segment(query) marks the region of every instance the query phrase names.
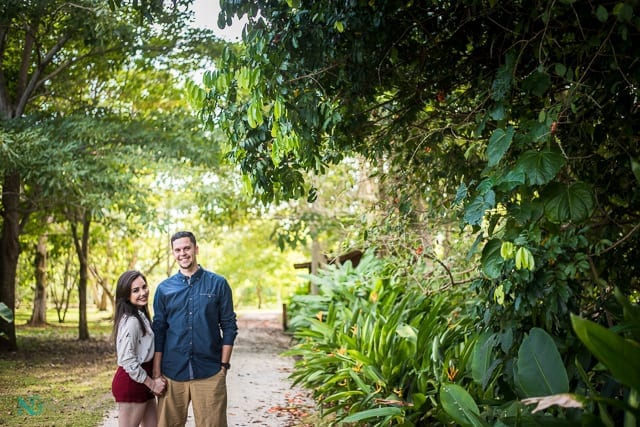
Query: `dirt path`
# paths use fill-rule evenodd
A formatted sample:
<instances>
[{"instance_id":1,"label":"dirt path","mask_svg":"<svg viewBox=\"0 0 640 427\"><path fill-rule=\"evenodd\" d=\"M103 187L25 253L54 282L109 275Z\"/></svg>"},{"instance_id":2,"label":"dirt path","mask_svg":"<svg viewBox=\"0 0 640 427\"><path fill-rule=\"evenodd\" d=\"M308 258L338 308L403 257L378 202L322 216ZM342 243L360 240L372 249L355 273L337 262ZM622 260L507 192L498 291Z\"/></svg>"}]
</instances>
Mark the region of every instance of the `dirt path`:
<instances>
[{"instance_id":1,"label":"dirt path","mask_svg":"<svg viewBox=\"0 0 640 427\"><path fill-rule=\"evenodd\" d=\"M255 312L241 315L238 320L239 332L235 345L231 361L232 367L227 376L228 398L228 419L230 427L257 426L280 427L304 427L303 418L312 411L313 404L304 390L292 387L288 377L293 367L293 359L279 355L290 346L290 337L282 332L281 312ZM117 413L115 409L108 413L100 427L117 427ZM190 413L186 426L195 426L194 419Z\"/></svg>"}]
</instances>

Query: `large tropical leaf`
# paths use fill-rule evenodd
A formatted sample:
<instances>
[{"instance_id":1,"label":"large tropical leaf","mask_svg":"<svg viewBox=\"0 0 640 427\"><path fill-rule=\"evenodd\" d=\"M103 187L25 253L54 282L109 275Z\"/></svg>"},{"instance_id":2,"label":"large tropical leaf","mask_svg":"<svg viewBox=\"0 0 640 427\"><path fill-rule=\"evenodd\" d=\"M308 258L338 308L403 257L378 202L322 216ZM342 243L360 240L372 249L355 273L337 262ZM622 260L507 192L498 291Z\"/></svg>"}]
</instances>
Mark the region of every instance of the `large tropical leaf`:
<instances>
[{"instance_id":1,"label":"large tropical leaf","mask_svg":"<svg viewBox=\"0 0 640 427\"><path fill-rule=\"evenodd\" d=\"M493 350L497 340L496 334L486 332L479 337L474 347L471 363L472 378L485 389L499 361L494 357Z\"/></svg>"},{"instance_id":2,"label":"large tropical leaf","mask_svg":"<svg viewBox=\"0 0 640 427\"><path fill-rule=\"evenodd\" d=\"M517 381L526 397L548 396L553 394L566 393L570 390L567 373L553 339L543 330L534 327L523 341L518 351L517 370Z\"/></svg>"},{"instance_id":3,"label":"large tropical leaf","mask_svg":"<svg viewBox=\"0 0 640 427\"><path fill-rule=\"evenodd\" d=\"M482 270L487 277L494 279L499 277L501 273L501 269L504 261L500 253L502 242L498 239L492 239L485 244L482 253L481 262Z\"/></svg>"},{"instance_id":4,"label":"large tropical leaf","mask_svg":"<svg viewBox=\"0 0 640 427\"><path fill-rule=\"evenodd\" d=\"M0 318L4 320L9 323L13 321L13 314L12 312L6 304L2 302L0 302Z\"/></svg>"},{"instance_id":5,"label":"large tropical leaf","mask_svg":"<svg viewBox=\"0 0 640 427\"><path fill-rule=\"evenodd\" d=\"M445 412L459 425L465 427L469 426L474 427L487 425L479 417L480 413L479 409L472 397L465 389L455 384L443 384L440 390L440 401Z\"/></svg>"},{"instance_id":6,"label":"large tropical leaf","mask_svg":"<svg viewBox=\"0 0 640 427\"><path fill-rule=\"evenodd\" d=\"M365 410L351 415L341 420L344 423L358 422L364 420L372 418L393 416L402 414L402 410L397 407L380 407L382 408L377 408Z\"/></svg>"},{"instance_id":7,"label":"large tropical leaf","mask_svg":"<svg viewBox=\"0 0 640 427\"><path fill-rule=\"evenodd\" d=\"M598 360L606 366L617 380L626 385L636 390L640 391L640 344L634 341L628 340L597 324L588 320L580 318L579 316L571 315L571 321L575 332L578 337Z\"/></svg>"},{"instance_id":8,"label":"large tropical leaf","mask_svg":"<svg viewBox=\"0 0 640 427\"><path fill-rule=\"evenodd\" d=\"M556 223L571 222L578 223L590 218L594 205L594 198L590 187L584 183L578 182L568 186L558 183L551 184L543 193L545 204L545 214L549 221Z\"/></svg>"},{"instance_id":9,"label":"large tropical leaf","mask_svg":"<svg viewBox=\"0 0 640 427\"><path fill-rule=\"evenodd\" d=\"M510 146L514 136L515 130L511 125L506 131L500 128L496 129L490 137L486 152L488 160L488 166L492 167L498 164Z\"/></svg>"},{"instance_id":10,"label":"large tropical leaf","mask_svg":"<svg viewBox=\"0 0 640 427\"><path fill-rule=\"evenodd\" d=\"M557 174L564 164L564 159L560 153L550 150L539 151L529 150L521 155L516 164L516 170L520 170L525 173L526 178L530 185L542 185L551 181Z\"/></svg>"},{"instance_id":11,"label":"large tropical leaf","mask_svg":"<svg viewBox=\"0 0 640 427\"><path fill-rule=\"evenodd\" d=\"M489 189L477 195L467 207L466 207L464 215L464 221L471 225L477 225L481 224L486 211L495 207L495 193L493 190Z\"/></svg>"}]
</instances>

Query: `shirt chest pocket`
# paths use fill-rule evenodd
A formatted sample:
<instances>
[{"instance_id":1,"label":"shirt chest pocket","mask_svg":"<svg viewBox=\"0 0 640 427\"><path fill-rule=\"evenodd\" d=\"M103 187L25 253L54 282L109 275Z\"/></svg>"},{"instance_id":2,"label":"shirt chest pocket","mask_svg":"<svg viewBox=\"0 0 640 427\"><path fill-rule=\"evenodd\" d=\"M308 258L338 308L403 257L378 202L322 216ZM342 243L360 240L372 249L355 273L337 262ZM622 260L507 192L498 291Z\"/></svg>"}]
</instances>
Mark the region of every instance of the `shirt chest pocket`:
<instances>
[{"instance_id":1,"label":"shirt chest pocket","mask_svg":"<svg viewBox=\"0 0 640 427\"><path fill-rule=\"evenodd\" d=\"M204 292L200 293L200 300L206 305L214 304L218 304L219 297L217 293L213 292L209 293Z\"/></svg>"},{"instance_id":2,"label":"shirt chest pocket","mask_svg":"<svg viewBox=\"0 0 640 427\"><path fill-rule=\"evenodd\" d=\"M216 317L219 310L219 296L216 292L208 293L204 293L204 292L200 294L200 302L204 307L204 311L207 317L211 319L211 315L212 316Z\"/></svg>"}]
</instances>

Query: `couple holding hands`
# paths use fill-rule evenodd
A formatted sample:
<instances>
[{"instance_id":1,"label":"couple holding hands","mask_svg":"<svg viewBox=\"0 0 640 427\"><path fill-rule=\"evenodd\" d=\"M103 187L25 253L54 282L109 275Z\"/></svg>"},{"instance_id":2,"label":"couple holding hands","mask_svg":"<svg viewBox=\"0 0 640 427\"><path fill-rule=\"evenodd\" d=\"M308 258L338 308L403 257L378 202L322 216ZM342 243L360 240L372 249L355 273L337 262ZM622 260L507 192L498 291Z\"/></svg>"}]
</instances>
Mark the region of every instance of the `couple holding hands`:
<instances>
[{"instance_id":1,"label":"couple holding hands","mask_svg":"<svg viewBox=\"0 0 640 427\"><path fill-rule=\"evenodd\" d=\"M192 403L195 421L198 427L227 427L226 409L227 405L226 376L238 327L234 310L231 289L224 277L202 268L197 262L198 247L193 232L181 231L171 236L171 250L180 270L162 282L157 287L153 303L154 314L152 323L148 309L149 287L143 274L135 270L125 271L117 282L114 330L118 367L112 382L112 391L119 408L118 415L119 427L177 427L186 425L189 403Z\"/></svg>"}]
</instances>

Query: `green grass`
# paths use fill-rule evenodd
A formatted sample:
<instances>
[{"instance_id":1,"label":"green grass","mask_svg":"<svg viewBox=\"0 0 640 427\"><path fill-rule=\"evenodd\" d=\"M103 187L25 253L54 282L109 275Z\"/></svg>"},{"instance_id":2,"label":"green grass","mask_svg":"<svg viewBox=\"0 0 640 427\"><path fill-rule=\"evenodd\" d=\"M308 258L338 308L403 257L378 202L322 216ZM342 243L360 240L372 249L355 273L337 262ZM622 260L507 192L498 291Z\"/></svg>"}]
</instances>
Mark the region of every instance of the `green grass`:
<instances>
[{"instance_id":1,"label":"green grass","mask_svg":"<svg viewBox=\"0 0 640 427\"><path fill-rule=\"evenodd\" d=\"M109 314L91 308L88 313L90 341L78 341L77 309L70 310L64 323L58 323L55 311L51 310L46 314L50 324L43 327L29 327L25 325L31 313L21 310L16 311L16 331L19 350L13 353L0 353L0 426L56 426L72 426L87 427L99 425L106 412L116 406L110 390L112 377L116 368L115 351L109 340L112 324Z\"/></svg>"}]
</instances>

